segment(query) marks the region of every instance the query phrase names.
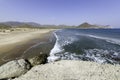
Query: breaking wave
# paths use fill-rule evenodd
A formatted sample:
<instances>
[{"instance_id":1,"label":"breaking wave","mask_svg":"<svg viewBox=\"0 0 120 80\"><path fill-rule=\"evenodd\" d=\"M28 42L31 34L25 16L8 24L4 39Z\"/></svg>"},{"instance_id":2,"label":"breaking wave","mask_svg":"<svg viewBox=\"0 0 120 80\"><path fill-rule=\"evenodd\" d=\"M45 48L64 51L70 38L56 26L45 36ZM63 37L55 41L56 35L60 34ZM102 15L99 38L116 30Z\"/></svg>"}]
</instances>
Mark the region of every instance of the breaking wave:
<instances>
[{"instance_id":1,"label":"breaking wave","mask_svg":"<svg viewBox=\"0 0 120 80\"><path fill-rule=\"evenodd\" d=\"M103 37L92 35L87 35L90 37L96 38L100 39L105 40L108 42L115 44L120 45L120 40L111 38Z\"/></svg>"},{"instance_id":2,"label":"breaking wave","mask_svg":"<svg viewBox=\"0 0 120 80\"><path fill-rule=\"evenodd\" d=\"M50 56L48 58L48 62L51 62L59 60L79 60L88 61L92 61L100 63L105 63L116 64L120 64L120 41L117 39L110 38L106 37L102 37L88 34L84 34L77 32L76 33L74 32L62 30L57 30L59 31L55 31L54 34L56 38L56 42L53 48L50 52Z\"/></svg>"}]
</instances>

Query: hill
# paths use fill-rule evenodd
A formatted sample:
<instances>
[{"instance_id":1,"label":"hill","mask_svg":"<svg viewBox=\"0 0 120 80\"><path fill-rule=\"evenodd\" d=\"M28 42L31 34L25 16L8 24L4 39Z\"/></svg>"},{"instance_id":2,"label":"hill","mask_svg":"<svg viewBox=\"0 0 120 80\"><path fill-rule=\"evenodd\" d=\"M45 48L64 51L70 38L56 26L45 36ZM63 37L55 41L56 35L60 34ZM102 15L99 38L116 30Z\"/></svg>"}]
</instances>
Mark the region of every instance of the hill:
<instances>
[{"instance_id":1,"label":"hill","mask_svg":"<svg viewBox=\"0 0 120 80\"><path fill-rule=\"evenodd\" d=\"M110 28L110 26L108 25L103 26L105 25L93 25L86 22L81 24L77 26L63 25L49 25L45 24L47 25L42 25L38 23L32 22L20 22L14 21L10 21L8 22L1 22L0 24L5 25L3 26L10 27L10 26L13 27L26 28L48 28L46 29L53 28L58 29L71 28L80 28L85 29L94 28L92 29L96 28L94 29L105 28Z\"/></svg>"},{"instance_id":2,"label":"hill","mask_svg":"<svg viewBox=\"0 0 120 80\"><path fill-rule=\"evenodd\" d=\"M84 29L93 28L97 28L95 29L100 28L110 28L110 26L108 25L103 26L105 25L93 25L86 22L84 23L80 24L82 25L77 26L77 28L86 28Z\"/></svg>"},{"instance_id":3,"label":"hill","mask_svg":"<svg viewBox=\"0 0 120 80\"><path fill-rule=\"evenodd\" d=\"M16 27L25 25L29 25L35 27L42 26L40 24L33 22L21 22L13 21L9 21L7 22L1 22L1 23L12 27Z\"/></svg>"},{"instance_id":4,"label":"hill","mask_svg":"<svg viewBox=\"0 0 120 80\"><path fill-rule=\"evenodd\" d=\"M11 27L11 26L0 23L0 29L10 29Z\"/></svg>"},{"instance_id":5,"label":"hill","mask_svg":"<svg viewBox=\"0 0 120 80\"><path fill-rule=\"evenodd\" d=\"M46 29L51 28L55 28L56 30L56 28L60 29L65 28L73 28L73 26L63 25L50 25L48 24L42 25L38 23L32 22L21 22L13 21L9 21L7 22L1 22L0 24L3 24L8 26L15 27L24 28L22 27L29 28L48 28ZM74 28L75 28L75 27L74 26Z\"/></svg>"}]
</instances>

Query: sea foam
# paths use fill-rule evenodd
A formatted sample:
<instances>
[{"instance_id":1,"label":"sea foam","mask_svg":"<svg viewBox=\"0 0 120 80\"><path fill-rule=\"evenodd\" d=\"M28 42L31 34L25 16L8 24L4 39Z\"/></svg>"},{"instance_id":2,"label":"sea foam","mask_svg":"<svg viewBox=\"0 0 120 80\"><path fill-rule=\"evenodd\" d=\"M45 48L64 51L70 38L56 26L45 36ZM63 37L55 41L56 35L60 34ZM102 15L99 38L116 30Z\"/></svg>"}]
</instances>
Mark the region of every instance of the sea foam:
<instances>
[{"instance_id":1,"label":"sea foam","mask_svg":"<svg viewBox=\"0 0 120 80\"><path fill-rule=\"evenodd\" d=\"M53 48L50 52L50 56L48 58L48 62L52 62L58 60L79 60L92 61L100 63L104 63L119 64L119 62L114 59L120 59L120 53L118 49L116 52L117 47L115 50L113 49L108 50L107 48L92 48L88 49L84 48L81 50L83 50L83 54L74 52L74 50L73 52L69 52L69 49L67 53L66 49L65 51L65 46L70 46L75 45L73 46L77 45L73 43L76 42L74 43L80 42L81 39L85 37L83 36L94 38L101 40L104 40L104 42L108 42L114 44L120 45L120 41L117 39L106 37L103 36L103 37L96 35L95 35L80 33L66 32L61 30L57 30L59 31L54 32L54 34L56 38L56 42ZM74 48L77 49L79 50L82 47L76 47L78 48ZM72 50L73 49L69 48L70 49ZM88 37L87 39L89 39ZM87 44L86 42L85 44Z\"/></svg>"},{"instance_id":2,"label":"sea foam","mask_svg":"<svg viewBox=\"0 0 120 80\"><path fill-rule=\"evenodd\" d=\"M64 38L66 37L59 35L57 35L57 32L60 32L62 30L58 30L53 33L54 34L56 38L56 42L53 48L50 52L50 56L46 59L48 59L48 62L52 62L60 59L61 57L55 55L64 54L65 52L63 46L70 45L68 44L74 43L72 42L79 40L75 37L69 37L71 36L67 37L67 39Z\"/></svg>"},{"instance_id":3,"label":"sea foam","mask_svg":"<svg viewBox=\"0 0 120 80\"><path fill-rule=\"evenodd\" d=\"M93 35L85 35L93 38L96 38L104 40L110 43L120 45L120 40L111 38L106 37L102 37Z\"/></svg>"}]
</instances>

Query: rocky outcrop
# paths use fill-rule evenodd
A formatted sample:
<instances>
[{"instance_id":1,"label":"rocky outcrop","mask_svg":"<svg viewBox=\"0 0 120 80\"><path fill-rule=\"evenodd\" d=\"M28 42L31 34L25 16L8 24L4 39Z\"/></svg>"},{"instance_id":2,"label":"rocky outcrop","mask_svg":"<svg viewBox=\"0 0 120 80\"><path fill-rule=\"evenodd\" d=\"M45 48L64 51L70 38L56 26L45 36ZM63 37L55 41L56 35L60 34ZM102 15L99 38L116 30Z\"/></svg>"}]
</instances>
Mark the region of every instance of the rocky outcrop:
<instances>
[{"instance_id":1,"label":"rocky outcrop","mask_svg":"<svg viewBox=\"0 0 120 80\"><path fill-rule=\"evenodd\" d=\"M28 59L29 63L30 61L31 66L40 65L41 64L45 64L47 61L47 54L44 54L42 53L37 56L35 56L33 57Z\"/></svg>"},{"instance_id":2,"label":"rocky outcrop","mask_svg":"<svg viewBox=\"0 0 120 80\"><path fill-rule=\"evenodd\" d=\"M34 67L24 75L23 75L18 78L12 79L15 80L120 80L120 65L116 65L104 64L100 64L93 62L80 61L62 60L64 61L53 62L55 63L50 63L43 65L39 65Z\"/></svg>"},{"instance_id":3,"label":"rocky outcrop","mask_svg":"<svg viewBox=\"0 0 120 80\"><path fill-rule=\"evenodd\" d=\"M21 60L14 60L7 63L1 66L0 67L0 79L3 79L15 77L19 76L27 72L30 68L30 64L29 64L23 59L19 59Z\"/></svg>"}]
</instances>

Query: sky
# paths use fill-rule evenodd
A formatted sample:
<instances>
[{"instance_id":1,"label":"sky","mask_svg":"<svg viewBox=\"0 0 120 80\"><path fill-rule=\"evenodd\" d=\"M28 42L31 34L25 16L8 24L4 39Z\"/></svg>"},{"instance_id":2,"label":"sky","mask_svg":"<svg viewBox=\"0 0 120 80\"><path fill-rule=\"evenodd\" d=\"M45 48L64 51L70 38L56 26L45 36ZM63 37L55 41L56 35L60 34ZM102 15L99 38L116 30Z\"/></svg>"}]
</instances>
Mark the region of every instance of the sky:
<instances>
[{"instance_id":1,"label":"sky","mask_svg":"<svg viewBox=\"0 0 120 80\"><path fill-rule=\"evenodd\" d=\"M107 25L112 25L110 26L117 28L115 27L120 28L120 0L0 0L0 22L9 21L13 21L30 22L36 22L42 24L53 24L57 25L61 24L70 25L78 25L84 22L87 22L92 24Z\"/></svg>"}]
</instances>

